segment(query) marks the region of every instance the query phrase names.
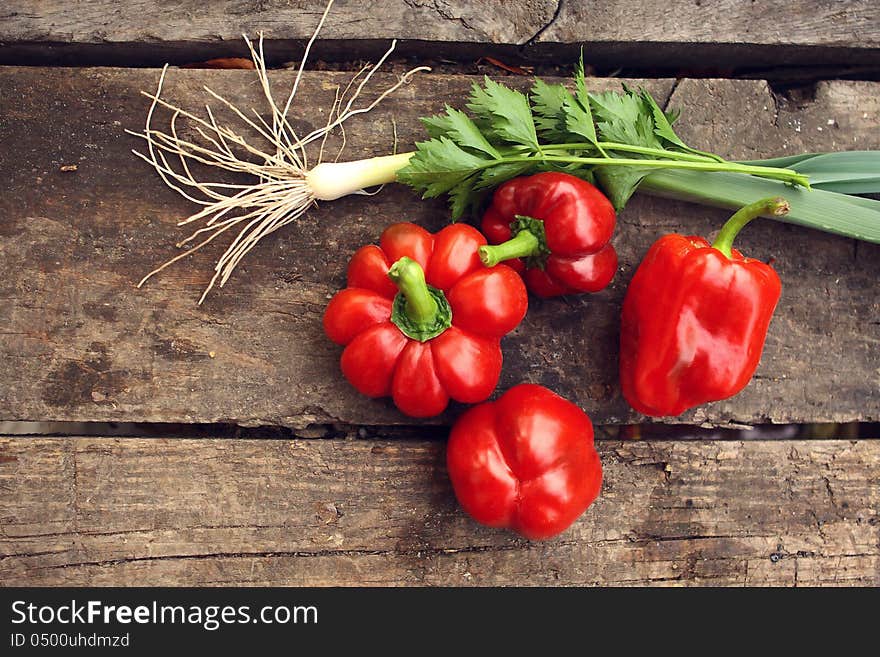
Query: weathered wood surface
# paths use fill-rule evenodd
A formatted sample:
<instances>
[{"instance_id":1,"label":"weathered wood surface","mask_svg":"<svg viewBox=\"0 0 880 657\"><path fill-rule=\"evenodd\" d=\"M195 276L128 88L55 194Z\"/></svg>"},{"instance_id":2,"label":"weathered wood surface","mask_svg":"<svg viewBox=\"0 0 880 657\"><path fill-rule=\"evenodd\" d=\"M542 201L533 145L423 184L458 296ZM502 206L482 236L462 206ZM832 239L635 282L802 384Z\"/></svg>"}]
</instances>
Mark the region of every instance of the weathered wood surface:
<instances>
[{"instance_id":1,"label":"weathered wood surface","mask_svg":"<svg viewBox=\"0 0 880 657\"><path fill-rule=\"evenodd\" d=\"M400 54L460 58L503 53L572 58L583 43L589 62L616 66L673 67L814 65L865 66L880 64L880 7L872 0L769 2L743 2L739 0L672 0L658 5L631 0L597 0L590 2L551 0L494 0L477 3L460 0L381 0L368 3L337 1L322 34L321 56L348 59L378 53L391 38L402 38ZM153 62L244 53L241 34L263 31L273 43L272 56L294 58L293 45L309 38L325 6L324 0L269 2L242 1L157 3L143 0L83 2L7 0L0 9L0 58L9 63L26 56L119 64L119 58Z\"/></svg>"},{"instance_id":2,"label":"weathered wood surface","mask_svg":"<svg viewBox=\"0 0 880 657\"><path fill-rule=\"evenodd\" d=\"M623 41L767 44L793 44L839 46L853 46L866 49L880 47L880 7L870 0L841 0L833 2L818 0L798 0L789 3L771 2L742 2L735 0L672 1L660 4L637 2L629 0L593 0L589 2L560 1L560 12L540 36L543 41L566 43L577 42L587 36L598 41Z\"/></svg>"},{"instance_id":3,"label":"weathered wood surface","mask_svg":"<svg viewBox=\"0 0 880 657\"><path fill-rule=\"evenodd\" d=\"M6 184L0 203L0 360L6 377L0 387L0 420L168 422L227 422L302 427L311 423L394 424L409 422L389 402L365 399L347 385L337 367L340 350L322 335L321 318L327 299L343 285L346 261L358 246L375 241L388 223L408 219L436 229L448 221L444 202L420 202L408 189L392 186L371 198L358 197L325 204L267 239L246 259L226 288L195 305L222 248L205 249L164 272L141 290L133 288L139 277L175 252L173 244L188 233L174 224L193 211L193 205L165 187L152 170L128 151L140 142L122 131L141 126L148 102L137 92L155 85L156 71L13 69L0 70L0 176ZM877 293L880 247L765 220L749 227L738 241L743 251L763 260L773 257L785 286L757 376L742 394L679 418L684 422L737 423L874 420L880 417L880 328ZM622 265L614 284L598 295L532 302L528 318L503 344L506 359L500 390L525 380L542 383L581 404L599 425L638 420L619 396L617 368L618 313L626 283L650 243L664 231L713 234L726 212L647 197L634 199L620 217L615 239ZM658 98L685 109L679 130L691 144L740 158L819 150L880 147L880 85L833 81L818 86L816 98L799 107L776 99L762 82L741 81L658 81L648 85ZM462 76L430 76L411 83L372 115L349 126L347 158L389 151L393 116L403 149L422 136L417 117L459 102L472 80ZM167 95L198 109L204 82L243 106L258 105L251 71L170 71ZM332 85L347 75L306 75L301 89L306 115L321 123L333 96ZM446 423L459 412L454 409L431 422ZM616 80L593 80L593 87L614 87ZM280 71L272 76L279 84L290 76Z\"/></svg>"},{"instance_id":4,"label":"weathered wood surface","mask_svg":"<svg viewBox=\"0 0 880 657\"><path fill-rule=\"evenodd\" d=\"M545 543L530 543L506 532L477 526L457 507L444 467L442 441L334 440L266 441L83 439L0 439L0 582L7 585L649 585L880 585L880 441L664 442L601 442L599 446L605 470L603 492L587 513L562 535Z\"/></svg>"}]
</instances>

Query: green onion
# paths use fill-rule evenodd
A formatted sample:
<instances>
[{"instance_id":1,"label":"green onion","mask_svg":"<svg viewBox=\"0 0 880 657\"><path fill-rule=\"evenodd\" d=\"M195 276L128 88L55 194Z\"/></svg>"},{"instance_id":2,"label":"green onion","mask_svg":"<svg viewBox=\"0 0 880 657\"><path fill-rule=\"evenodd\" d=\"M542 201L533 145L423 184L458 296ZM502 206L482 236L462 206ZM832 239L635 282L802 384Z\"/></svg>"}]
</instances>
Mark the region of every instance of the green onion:
<instances>
[{"instance_id":1,"label":"green onion","mask_svg":"<svg viewBox=\"0 0 880 657\"><path fill-rule=\"evenodd\" d=\"M737 209L761 198L782 194L790 204L790 213L773 219L871 242L880 242L880 201L852 196L823 189L811 179L813 190L806 190L770 180L728 173L702 173L666 170L650 174L643 179L638 191L674 199L685 200L727 209Z\"/></svg>"},{"instance_id":2,"label":"green onion","mask_svg":"<svg viewBox=\"0 0 880 657\"><path fill-rule=\"evenodd\" d=\"M828 153L812 153L780 158L741 162L747 165L766 166L776 168L783 167L808 175L811 186L818 189L845 194L863 194L880 193L880 151L845 151Z\"/></svg>"}]
</instances>

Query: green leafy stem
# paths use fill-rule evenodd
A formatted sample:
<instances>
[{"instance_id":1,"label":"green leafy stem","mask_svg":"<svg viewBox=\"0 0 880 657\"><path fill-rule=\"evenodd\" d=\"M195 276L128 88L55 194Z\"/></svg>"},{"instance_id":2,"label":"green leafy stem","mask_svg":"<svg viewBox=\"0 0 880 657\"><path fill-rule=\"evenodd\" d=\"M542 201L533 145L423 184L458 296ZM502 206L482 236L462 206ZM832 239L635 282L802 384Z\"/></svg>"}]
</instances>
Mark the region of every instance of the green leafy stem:
<instances>
[{"instance_id":1,"label":"green leafy stem","mask_svg":"<svg viewBox=\"0 0 880 657\"><path fill-rule=\"evenodd\" d=\"M486 191L513 177L549 170L564 171L587 179L599 185L619 211L646 176L657 169L746 174L806 188L810 186L808 176L788 168L726 161L717 155L692 149L671 128L678 114L664 111L646 90L634 91L624 85L622 92L589 93L582 61L575 68L573 91L561 83L549 84L537 78L529 95L486 78L482 85L474 84L466 107L472 114L447 106L442 114L422 119L431 139L417 144L417 149L404 168L397 172L397 179L414 187L426 198L449 194L453 218L459 219L468 208L477 209Z\"/></svg>"},{"instance_id":2,"label":"green leafy stem","mask_svg":"<svg viewBox=\"0 0 880 657\"><path fill-rule=\"evenodd\" d=\"M773 159L736 162L688 146L672 128L680 113L663 109L646 89L633 90L624 84L621 91L589 92L582 60L576 65L572 86L537 79L527 94L486 78L473 86L464 111L447 106L443 113L421 119L430 138L417 144L406 165L394 173L395 179L416 189L425 198L448 195L453 219L460 219L469 211L477 215L488 193L506 180L543 171L563 171L595 183L620 212L635 191L726 208L739 208L765 197L783 195L792 202L789 214L775 219L880 243L880 201L855 195L880 192L880 151L809 153Z\"/></svg>"},{"instance_id":3,"label":"green leafy stem","mask_svg":"<svg viewBox=\"0 0 880 657\"><path fill-rule=\"evenodd\" d=\"M472 170L476 171L503 164L532 163L571 163L606 167L611 166L676 169L717 172L721 171L754 175L765 178L778 180L809 188L809 177L789 169L770 167L746 165L683 154L675 154L682 156L662 159L633 159L602 157L584 157L569 155L548 155L545 151L550 149L544 148L541 152L530 155L503 157L474 166ZM634 152L647 152L655 149L634 149L638 147L626 147ZM610 150L610 142L605 144Z\"/></svg>"}]
</instances>

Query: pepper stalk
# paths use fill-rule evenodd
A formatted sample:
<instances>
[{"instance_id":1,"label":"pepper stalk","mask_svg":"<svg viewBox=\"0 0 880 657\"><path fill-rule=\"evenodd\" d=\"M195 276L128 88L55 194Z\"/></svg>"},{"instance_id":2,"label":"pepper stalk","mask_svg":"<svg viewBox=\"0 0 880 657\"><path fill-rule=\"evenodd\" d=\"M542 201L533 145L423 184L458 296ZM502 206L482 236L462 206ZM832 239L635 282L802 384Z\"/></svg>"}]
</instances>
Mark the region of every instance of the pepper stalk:
<instances>
[{"instance_id":1,"label":"pepper stalk","mask_svg":"<svg viewBox=\"0 0 880 657\"><path fill-rule=\"evenodd\" d=\"M483 264L488 267L494 266L504 261L519 258L525 259L529 267L543 268L550 251L547 245L544 221L523 215L515 215L515 221L511 223L512 238L500 244L480 246L478 250L478 256Z\"/></svg>"},{"instance_id":2,"label":"pepper stalk","mask_svg":"<svg viewBox=\"0 0 880 657\"><path fill-rule=\"evenodd\" d=\"M726 221L713 243L712 247L722 252L728 259L732 259L732 248L733 242L741 230L750 222L759 216L766 216L781 217L788 213L790 209L789 203L783 197L772 197L760 200L743 207Z\"/></svg>"},{"instance_id":3,"label":"pepper stalk","mask_svg":"<svg viewBox=\"0 0 880 657\"><path fill-rule=\"evenodd\" d=\"M443 292L427 284L423 268L414 260L405 256L393 263L388 272L389 279L398 287L399 291L393 302L391 320L404 334L413 339L424 342L438 336L451 326L452 315L450 306Z\"/></svg>"}]
</instances>

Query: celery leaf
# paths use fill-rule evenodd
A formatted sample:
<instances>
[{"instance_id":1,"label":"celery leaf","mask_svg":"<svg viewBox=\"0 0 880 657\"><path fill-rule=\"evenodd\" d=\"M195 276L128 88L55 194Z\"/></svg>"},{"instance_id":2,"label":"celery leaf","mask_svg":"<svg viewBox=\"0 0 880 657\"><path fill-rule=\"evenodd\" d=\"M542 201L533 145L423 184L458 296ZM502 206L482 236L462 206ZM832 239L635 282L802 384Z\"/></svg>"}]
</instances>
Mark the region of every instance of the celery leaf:
<instances>
[{"instance_id":1,"label":"celery leaf","mask_svg":"<svg viewBox=\"0 0 880 657\"><path fill-rule=\"evenodd\" d=\"M432 198L447 192L478 171L484 166L487 160L464 150L446 136L416 144L417 150L407 165L397 172L397 179L423 192L423 198Z\"/></svg>"},{"instance_id":2,"label":"celery leaf","mask_svg":"<svg viewBox=\"0 0 880 657\"><path fill-rule=\"evenodd\" d=\"M504 142L523 145L538 151L539 145L534 119L528 99L525 94L495 82L486 76L482 87L474 84L467 107L476 114L479 120L477 124L482 130Z\"/></svg>"},{"instance_id":3,"label":"celery leaf","mask_svg":"<svg viewBox=\"0 0 880 657\"><path fill-rule=\"evenodd\" d=\"M467 148L482 152L496 159L501 157L497 149L491 145L476 125L466 113L446 105L445 113L421 119L431 137L436 138L447 137L463 148Z\"/></svg>"}]
</instances>

